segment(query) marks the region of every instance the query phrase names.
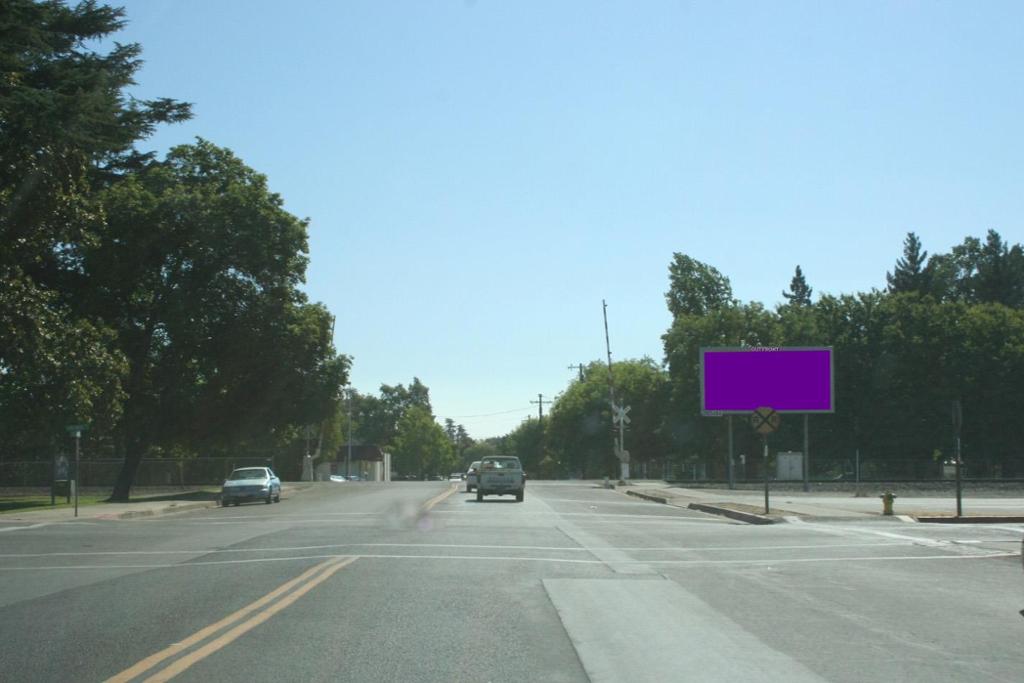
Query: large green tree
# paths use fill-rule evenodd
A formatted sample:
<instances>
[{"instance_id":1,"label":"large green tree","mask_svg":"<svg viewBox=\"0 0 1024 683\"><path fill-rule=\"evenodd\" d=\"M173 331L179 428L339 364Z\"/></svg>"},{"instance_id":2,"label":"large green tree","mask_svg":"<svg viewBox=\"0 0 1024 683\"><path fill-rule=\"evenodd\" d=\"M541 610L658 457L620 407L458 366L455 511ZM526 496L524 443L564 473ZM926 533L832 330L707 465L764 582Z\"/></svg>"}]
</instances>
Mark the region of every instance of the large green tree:
<instances>
[{"instance_id":1,"label":"large green tree","mask_svg":"<svg viewBox=\"0 0 1024 683\"><path fill-rule=\"evenodd\" d=\"M813 290L808 284L800 266L797 265L788 290L782 292L784 298L793 306L810 306L812 302L811 297Z\"/></svg>"},{"instance_id":2,"label":"large green tree","mask_svg":"<svg viewBox=\"0 0 1024 683\"><path fill-rule=\"evenodd\" d=\"M670 278L669 289L665 295L668 307L674 317L685 315L703 315L712 311L729 307L735 304L729 279L713 267L677 251L673 256L669 269Z\"/></svg>"},{"instance_id":3,"label":"large green tree","mask_svg":"<svg viewBox=\"0 0 1024 683\"><path fill-rule=\"evenodd\" d=\"M322 306L308 304L299 289L306 265L306 224L283 210L281 198L267 189L266 179L228 151L203 140L175 148L162 163L153 161L109 187L101 196L108 226L84 253L79 310L117 330L118 347L128 362L125 413L117 435L125 464L113 490L114 500L127 497L139 459L156 447L229 452L255 442L266 443L277 427L316 422L328 416L347 372L348 358L336 356L330 338L331 316Z\"/></svg>"},{"instance_id":4,"label":"large green tree","mask_svg":"<svg viewBox=\"0 0 1024 683\"><path fill-rule=\"evenodd\" d=\"M89 2L67 3L7 0L0 14L0 257L0 427L8 447L47 451L66 421L92 421L95 431L108 429L118 416L122 394L119 384L126 368L123 356L110 344L111 334L104 326L79 314L76 280L82 271L84 250L95 244L104 227L103 208L96 203L95 191L145 159L133 147L159 124L189 118L189 106L168 99L136 100L125 93L140 65L138 44L117 45L105 54L87 47L124 26L124 11Z\"/></svg>"},{"instance_id":5,"label":"large green tree","mask_svg":"<svg viewBox=\"0 0 1024 683\"><path fill-rule=\"evenodd\" d=\"M923 251L921 241L914 232L909 232L904 241L903 254L902 258L898 259L892 272L886 274L888 291L893 293L912 292L926 293L931 289L930 272L927 268L928 251Z\"/></svg>"},{"instance_id":6,"label":"large green tree","mask_svg":"<svg viewBox=\"0 0 1024 683\"><path fill-rule=\"evenodd\" d=\"M394 470L404 474L415 474L420 478L432 474L440 474L452 471L457 468L457 462L452 444L447 438L443 429L434 419L429 410L421 406L415 405L404 412L397 425L397 430L392 447Z\"/></svg>"}]
</instances>

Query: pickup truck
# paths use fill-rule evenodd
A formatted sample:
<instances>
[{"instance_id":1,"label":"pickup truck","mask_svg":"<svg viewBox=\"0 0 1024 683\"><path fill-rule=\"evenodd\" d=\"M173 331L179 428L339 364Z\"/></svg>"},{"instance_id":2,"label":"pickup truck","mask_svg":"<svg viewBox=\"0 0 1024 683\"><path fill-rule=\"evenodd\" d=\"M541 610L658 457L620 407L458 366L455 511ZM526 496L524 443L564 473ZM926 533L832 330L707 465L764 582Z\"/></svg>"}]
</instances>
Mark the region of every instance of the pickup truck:
<instances>
[{"instance_id":1,"label":"pickup truck","mask_svg":"<svg viewBox=\"0 0 1024 683\"><path fill-rule=\"evenodd\" d=\"M476 502L482 502L484 495L515 495L517 502L522 502L524 498L525 484L525 476L519 458L512 456L491 456L482 459L478 471L478 481L476 489Z\"/></svg>"}]
</instances>

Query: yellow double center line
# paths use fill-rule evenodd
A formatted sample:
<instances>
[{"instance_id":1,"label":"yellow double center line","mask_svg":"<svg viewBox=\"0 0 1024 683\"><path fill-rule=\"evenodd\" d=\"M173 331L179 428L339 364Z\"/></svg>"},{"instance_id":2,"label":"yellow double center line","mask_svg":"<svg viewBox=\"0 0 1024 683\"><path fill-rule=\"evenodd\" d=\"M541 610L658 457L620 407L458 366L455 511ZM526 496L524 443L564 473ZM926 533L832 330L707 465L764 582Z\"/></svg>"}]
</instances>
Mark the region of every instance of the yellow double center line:
<instances>
[{"instance_id":1,"label":"yellow double center line","mask_svg":"<svg viewBox=\"0 0 1024 683\"><path fill-rule=\"evenodd\" d=\"M452 484L448 490L432 498L422 505L422 512L428 512L439 503L453 494L458 488L458 484Z\"/></svg>"},{"instance_id":2,"label":"yellow double center line","mask_svg":"<svg viewBox=\"0 0 1024 683\"><path fill-rule=\"evenodd\" d=\"M145 683L153 683L167 681L227 645L287 607L338 571L354 561L355 557L331 558L311 568L299 576L285 583L270 593L219 621L198 631L193 635L150 656L109 679L107 683L126 683L150 670L162 662L188 649L265 606L270 606L206 644L145 679ZM284 597L280 597L300 584L299 588Z\"/></svg>"}]
</instances>

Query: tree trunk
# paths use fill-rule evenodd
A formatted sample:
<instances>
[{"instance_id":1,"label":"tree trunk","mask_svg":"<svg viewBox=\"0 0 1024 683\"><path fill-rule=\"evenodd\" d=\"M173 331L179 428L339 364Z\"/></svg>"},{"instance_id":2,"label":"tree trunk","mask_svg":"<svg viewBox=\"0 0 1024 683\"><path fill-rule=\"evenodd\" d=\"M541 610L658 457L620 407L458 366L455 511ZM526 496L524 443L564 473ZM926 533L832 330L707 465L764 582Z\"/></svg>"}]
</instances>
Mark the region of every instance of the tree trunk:
<instances>
[{"instance_id":1,"label":"tree trunk","mask_svg":"<svg viewBox=\"0 0 1024 683\"><path fill-rule=\"evenodd\" d=\"M150 320L146 324L135 352L129 361L130 367L127 394L121 432L121 442L123 446L123 463L108 502L128 502L130 498L130 491L143 456L147 450L148 444L143 436L146 431L144 416L140 412L145 409L140 405L145 383L146 362L154 331L154 323Z\"/></svg>"},{"instance_id":2,"label":"tree trunk","mask_svg":"<svg viewBox=\"0 0 1024 683\"><path fill-rule=\"evenodd\" d=\"M126 452L124 458L122 467L115 482L113 491L107 502L129 502L130 498L130 491L142 457L142 453L141 449L136 447Z\"/></svg>"}]
</instances>

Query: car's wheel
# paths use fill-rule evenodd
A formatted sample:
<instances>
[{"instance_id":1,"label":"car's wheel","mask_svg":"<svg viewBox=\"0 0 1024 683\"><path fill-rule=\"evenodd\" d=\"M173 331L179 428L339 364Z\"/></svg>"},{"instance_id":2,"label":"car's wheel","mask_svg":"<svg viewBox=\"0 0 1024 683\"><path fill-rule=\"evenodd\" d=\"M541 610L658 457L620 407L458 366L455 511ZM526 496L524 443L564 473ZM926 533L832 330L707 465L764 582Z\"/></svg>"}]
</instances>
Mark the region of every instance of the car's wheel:
<instances>
[{"instance_id":1,"label":"car's wheel","mask_svg":"<svg viewBox=\"0 0 1024 683\"><path fill-rule=\"evenodd\" d=\"M281 499L280 494L280 492L278 492L274 499L275 504L276 503L279 503Z\"/></svg>"},{"instance_id":2,"label":"car's wheel","mask_svg":"<svg viewBox=\"0 0 1024 683\"><path fill-rule=\"evenodd\" d=\"M268 495L265 499L265 504L271 504L273 501L273 495L272 493L268 491Z\"/></svg>"},{"instance_id":3,"label":"car's wheel","mask_svg":"<svg viewBox=\"0 0 1024 683\"><path fill-rule=\"evenodd\" d=\"M227 507L230 505L231 501L228 499L222 499L221 504L222 507Z\"/></svg>"},{"instance_id":4,"label":"car's wheel","mask_svg":"<svg viewBox=\"0 0 1024 683\"><path fill-rule=\"evenodd\" d=\"M239 506L240 502L236 500L235 500L231 503L235 506Z\"/></svg>"},{"instance_id":5,"label":"car's wheel","mask_svg":"<svg viewBox=\"0 0 1024 683\"><path fill-rule=\"evenodd\" d=\"M476 497L476 501L478 502L482 502L483 500L483 493L478 489L477 488Z\"/></svg>"},{"instance_id":6,"label":"car's wheel","mask_svg":"<svg viewBox=\"0 0 1024 683\"><path fill-rule=\"evenodd\" d=\"M524 498L524 492L520 492L516 494L516 501L519 502L523 502Z\"/></svg>"}]
</instances>

